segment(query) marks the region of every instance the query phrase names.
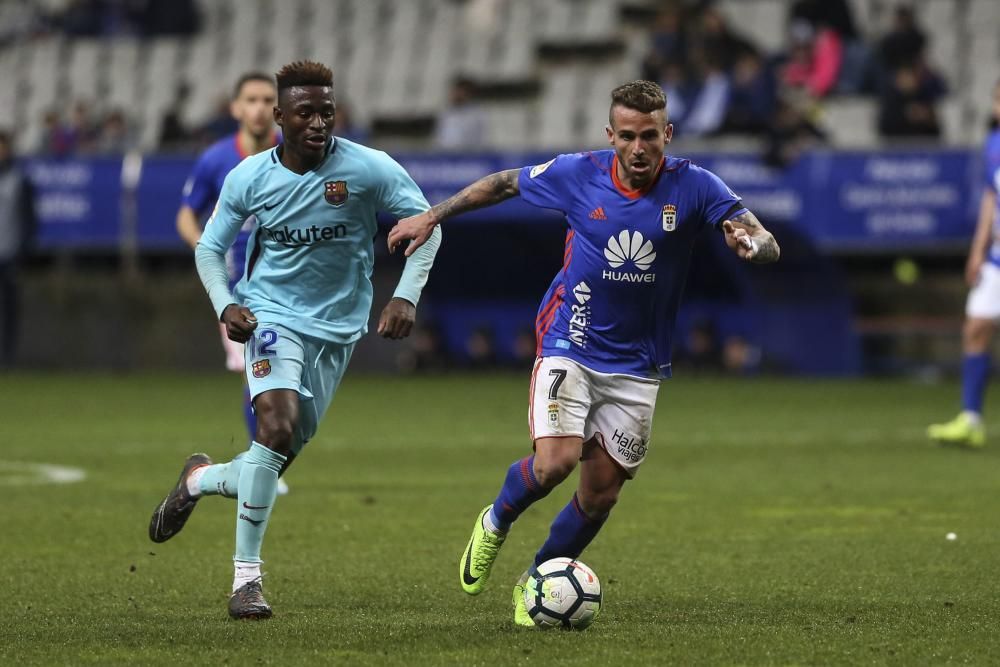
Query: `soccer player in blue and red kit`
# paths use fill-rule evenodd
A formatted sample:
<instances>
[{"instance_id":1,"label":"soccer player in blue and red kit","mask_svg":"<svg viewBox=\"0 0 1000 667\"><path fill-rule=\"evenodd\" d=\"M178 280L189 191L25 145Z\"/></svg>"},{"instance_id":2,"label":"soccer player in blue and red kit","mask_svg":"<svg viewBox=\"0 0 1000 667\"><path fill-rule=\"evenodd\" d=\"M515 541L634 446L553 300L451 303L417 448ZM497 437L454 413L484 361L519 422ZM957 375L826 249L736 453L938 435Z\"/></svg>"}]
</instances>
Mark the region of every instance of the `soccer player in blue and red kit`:
<instances>
[{"instance_id":1,"label":"soccer player in blue and red kit","mask_svg":"<svg viewBox=\"0 0 1000 667\"><path fill-rule=\"evenodd\" d=\"M963 329L963 343L961 412L951 421L928 426L928 437L941 444L975 448L986 446L986 433L982 418L983 404L991 366L990 349L1000 316L1000 205L997 200L1000 189L1000 82L993 89L991 121L992 129L986 140L983 157L983 190L976 229L966 263L965 276L970 289L966 304L966 317Z\"/></svg>"},{"instance_id":2,"label":"soccer player in blue and red kit","mask_svg":"<svg viewBox=\"0 0 1000 667\"><path fill-rule=\"evenodd\" d=\"M684 159L663 155L672 135L662 88L647 81L634 81L612 91L607 137L614 149L558 156L546 163L489 175L424 213L399 222L389 235L390 250L411 238L408 255L446 218L519 195L531 205L562 211L568 223L564 264L544 297L536 319L537 349L529 400L529 425L535 453L512 464L495 500L481 511L459 563L461 586L470 595L481 593L502 543L517 517L568 477L580 461L581 473L577 491L552 524L549 536L535 556L533 567L555 557L576 558L601 530L626 481L634 477L650 445L651 422L660 380L671 376L670 356L676 314L695 238L707 226L720 230L727 246L748 262L765 263L777 261L780 250L774 238L718 177ZM514 621L519 625L534 626L522 599L531 566L514 586Z\"/></svg>"},{"instance_id":3,"label":"soccer player in blue and red kit","mask_svg":"<svg viewBox=\"0 0 1000 667\"><path fill-rule=\"evenodd\" d=\"M202 236L203 222L216 206L226 175L246 158L274 147L278 141L278 135L274 128L272 112L278 97L273 77L261 72L248 72L240 77L234 88L229 110L239 126L237 132L214 143L200 155L183 189L182 202L177 214L176 223L178 234L193 250ZM255 225L255 219L252 215L244 222L236 241L226 256L230 290L234 288L244 274L247 244ZM224 326L219 323L227 370L242 374L244 370L244 345L228 338ZM244 414L250 441L256 432L256 420L248 391L244 385ZM282 480L279 485L279 493L287 493L287 487Z\"/></svg>"}]
</instances>

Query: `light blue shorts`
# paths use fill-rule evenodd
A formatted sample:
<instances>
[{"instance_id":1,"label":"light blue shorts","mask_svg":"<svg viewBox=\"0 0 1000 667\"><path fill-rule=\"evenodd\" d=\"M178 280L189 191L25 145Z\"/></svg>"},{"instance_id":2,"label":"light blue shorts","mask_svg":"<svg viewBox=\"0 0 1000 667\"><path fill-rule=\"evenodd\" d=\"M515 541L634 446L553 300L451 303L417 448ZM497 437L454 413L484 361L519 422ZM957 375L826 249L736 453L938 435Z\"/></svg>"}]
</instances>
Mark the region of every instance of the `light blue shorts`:
<instances>
[{"instance_id":1,"label":"light blue shorts","mask_svg":"<svg viewBox=\"0 0 1000 667\"><path fill-rule=\"evenodd\" d=\"M296 455L315 434L322 418L329 406L347 368L355 343L344 345L303 336L281 325L261 322L255 331L254 336L245 346L246 375L251 398L270 390L285 389L296 391L299 395L299 420L291 449Z\"/></svg>"}]
</instances>

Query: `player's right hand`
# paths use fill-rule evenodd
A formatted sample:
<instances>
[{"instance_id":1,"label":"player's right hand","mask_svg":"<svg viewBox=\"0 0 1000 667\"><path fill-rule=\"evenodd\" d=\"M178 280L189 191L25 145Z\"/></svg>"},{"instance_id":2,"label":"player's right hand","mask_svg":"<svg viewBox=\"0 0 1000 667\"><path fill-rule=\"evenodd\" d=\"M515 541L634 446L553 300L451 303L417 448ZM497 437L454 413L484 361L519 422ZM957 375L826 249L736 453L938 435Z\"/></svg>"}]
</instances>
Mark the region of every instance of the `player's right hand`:
<instances>
[{"instance_id":1,"label":"player's right hand","mask_svg":"<svg viewBox=\"0 0 1000 667\"><path fill-rule=\"evenodd\" d=\"M411 240L404 253L407 258L422 245L426 242L431 235L436 224L436 220L430 210L415 216L400 220L389 232L387 244L391 254L406 240Z\"/></svg>"},{"instance_id":2,"label":"player's right hand","mask_svg":"<svg viewBox=\"0 0 1000 667\"><path fill-rule=\"evenodd\" d=\"M245 343L251 338L258 323L256 318L252 312L247 308L234 303L226 307L222 314L221 321L225 325L228 337L235 342Z\"/></svg>"},{"instance_id":3,"label":"player's right hand","mask_svg":"<svg viewBox=\"0 0 1000 667\"><path fill-rule=\"evenodd\" d=\"M983 257L970 254L966 264L965 273L965 279L967 284L970 288L974 287L978 284L982 265L984 261Z\"/></svg>"}]
</instances>

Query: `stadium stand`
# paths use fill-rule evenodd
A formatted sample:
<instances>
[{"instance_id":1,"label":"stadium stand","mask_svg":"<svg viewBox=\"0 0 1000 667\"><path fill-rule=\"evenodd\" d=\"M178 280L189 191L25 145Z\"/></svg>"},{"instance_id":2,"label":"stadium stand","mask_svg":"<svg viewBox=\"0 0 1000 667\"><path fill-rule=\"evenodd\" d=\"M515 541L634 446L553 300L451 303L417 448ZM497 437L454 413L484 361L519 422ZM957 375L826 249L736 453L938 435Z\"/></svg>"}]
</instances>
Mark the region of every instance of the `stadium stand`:
<instances>
[{"instance_id":1,"label":"stadium stand","mask_svg":"<svg viewBox=\"0 0 1000 667\"><path fill-rule=\"evenodd\" d=\"M161 124L181 83L191 89L182 113L185 125L194 128L206 122L218 106L220 86L247 69L271 70L297 57L311 57L334 64L340 95L350 102L356 122L373 129L376 142L427 145L434 116L445 107L449 83L460 74L480 83L480 105L491 120L488 145L510 148L590 146L603 122L603 101L612 84L638 75L651 46L650 24L661 4L648 0L289 0L200 0L200 30L193 35L138 37L126 28L97 36L69 37L56 19L69 2L49 0L35 17L10 13L10 27L0 44L0 77L15 84L0 91L0 111L23 129L22 146L41 146L44 112L82 99L101 114L126 107L139 149L156 150ZM938 107L946 145L970 145L978 141L986 112L982 101L995 81L1000 56L996 36L1000 7L994 0L913 0L918 25L930 36L926 55L951 92ZM723 0L715 4L727 22L770 59L788 50L788 4L779 0ZM876 144L877 99L870 94L834 96L817 108L833 145L854 148ZM849 6L863 42L872 52L891 24L894 4L881 0L850 0ZM414 119L416 131L406 132L408 119ZM56 95L66 90L70 103Z\"/></svg>"}]
</instances>

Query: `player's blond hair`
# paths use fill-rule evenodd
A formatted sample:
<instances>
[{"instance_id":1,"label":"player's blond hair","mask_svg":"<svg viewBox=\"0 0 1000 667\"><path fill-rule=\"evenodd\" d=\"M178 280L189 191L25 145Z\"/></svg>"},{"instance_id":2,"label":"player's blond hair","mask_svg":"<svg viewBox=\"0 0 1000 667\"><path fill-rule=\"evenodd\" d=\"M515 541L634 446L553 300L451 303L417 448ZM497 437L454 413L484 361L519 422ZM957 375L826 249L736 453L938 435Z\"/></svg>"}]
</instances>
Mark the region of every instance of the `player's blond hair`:
<instances>
[{"instance_id":1,"label":"player's blond hair","mask_svg":"<svg viewBox=\"0 0 1000 667\"><path fill-rule=\"evenodd\" d=\"M644 80L635 80L617 87L611 93L611 109L609 113L609 123L612 123L612 112L615 106L622 106L645 113L649 113L666 109L666 96L661 87L655 83Z\"/></svg>"},{"instance_id":2,"label":"player's blond hair","mask_svg":"<svg viewBox=\"0 0 1000 667\"><path fill-rule=\"evenodd\" d=\"M305 86L314 86L333 87L333 74L330 68L318 62L306 60L292 62L282 67L276 75L277 85L279 92L287 88Z\"/></svg>"}]
</instances>

